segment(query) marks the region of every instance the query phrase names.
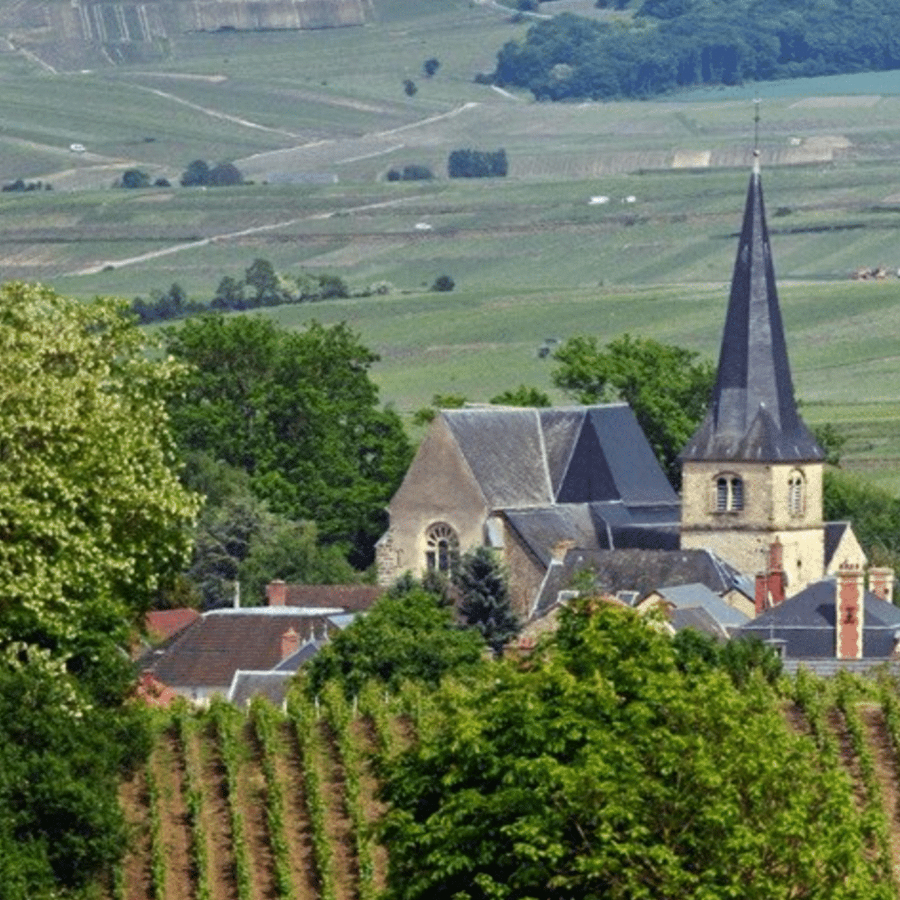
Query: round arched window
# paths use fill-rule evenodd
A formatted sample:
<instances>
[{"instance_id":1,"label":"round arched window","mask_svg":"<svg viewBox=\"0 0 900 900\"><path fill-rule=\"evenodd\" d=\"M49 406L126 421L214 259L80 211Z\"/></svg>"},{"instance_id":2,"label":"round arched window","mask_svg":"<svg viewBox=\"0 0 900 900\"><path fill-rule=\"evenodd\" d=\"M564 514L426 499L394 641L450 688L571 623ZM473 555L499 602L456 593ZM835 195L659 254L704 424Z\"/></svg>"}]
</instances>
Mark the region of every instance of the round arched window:
<instances>
[{"instance_id":1,"label":"round arched window","mask_svg":"<svg viewBox=\"0 0 900 900\"><path fill-rule=\"evenodd\" d=\"M454 558L458 555L459 541L455 531L449 524L442 522L431 524L426 532L426 568L430 571L449 572L452 566Z\"/></svg>"}]
</instances>

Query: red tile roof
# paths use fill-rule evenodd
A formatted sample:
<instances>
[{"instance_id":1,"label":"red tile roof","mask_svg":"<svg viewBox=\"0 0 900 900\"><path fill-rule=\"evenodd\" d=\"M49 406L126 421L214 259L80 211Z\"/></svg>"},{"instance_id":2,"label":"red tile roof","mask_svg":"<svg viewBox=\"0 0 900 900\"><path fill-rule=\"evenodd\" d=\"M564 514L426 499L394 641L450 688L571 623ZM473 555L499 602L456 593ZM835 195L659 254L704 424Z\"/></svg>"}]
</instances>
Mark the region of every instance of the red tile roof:
<instances>
[{"instance_id":1,"label":"red tile roof","mask_svg":"<svg viewBox=\"0 0 900 900\"><path fill-rule=\"evenodd\" d=\"M374 585L361 584L339 585L322 585L290 584L282 582L271 582L266 590L270 605L274 605L272 598L274 592L283 589L285 599L283 605L287 607L293 606L309 608L339 607L349 612L356 612L368 609L384 593L384 589Z\"/></svg>"}]
</instances>

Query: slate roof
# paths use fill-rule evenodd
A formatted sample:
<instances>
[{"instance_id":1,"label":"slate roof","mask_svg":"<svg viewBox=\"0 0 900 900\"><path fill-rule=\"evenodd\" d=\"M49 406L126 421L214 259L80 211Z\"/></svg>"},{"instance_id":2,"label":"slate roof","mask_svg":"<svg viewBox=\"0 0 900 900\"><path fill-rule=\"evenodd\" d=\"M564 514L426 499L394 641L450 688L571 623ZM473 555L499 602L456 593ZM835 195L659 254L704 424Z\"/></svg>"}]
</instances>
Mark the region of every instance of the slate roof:
<instances>
[{"instance_id":1,"label":"slate roof","mask_svg":"<svg viewBox=\"0 0 900 900\"><path fill-rule=\"evenodd\" d=\"M174 641L165 652L158 654L147 667L158 680L175 688L227 689L236 670L264 671L273 669L281 663L281 637L288 629L295 629L301 645L322 636L333 627L329 616L342 613L341 609L307 609L292 607L263 607L255 608L213 610L205 614Z\"/></svg>"},{"instance_id":2,"label":"slate roof","mask_svg":"<svg viewBox=\"0 0 900 900\"><path fill-rule=\"evenodd\" d=\"M238 670L234 675L226 698L231 702L239 706L247 706L254 696L263 696L276 705L280 705L284 702L294 672L268 671L248 671Z\"/></svg>"},{"instance_id":3,"label":"slate roof","mask_svg":"<svg viewBox=\"0 0 900 900\"><path fill-rule=\"evenodd\" d=\"M639 549L597 550L593 551L577 548L569 551L562 562L553 563L549 568L535 605L533 616L539 616L555 602L560 592L569 589L578 573L587 570L595 572L595 584L600 591L614 596L621 591L636 591L642 597L659 588L700 582L719 596L735 588L752 593L752 588L743 575L709 550L655 550Z\"/></svg>"},{"instance_id":4,"label":"slate roof","mask_svg":"<svg viewBox=\"0 0 900 900\"><path fill-rule=\"evenodd\" d=\"M710 613L702 607L689 607L673 610L670 616L670 624L676 632L689 628L709 635L722 642L728 640L728 634Z\"/></svg>"},{"instance_id":5,"label":"slate roof","mask_svg":"<svg viewBox=\"0 0 900 900\"><path fill-rule=\"evenodd\" d=\"M783 643L785 659L826 659L835 657L835 603L836 579L826 579L815 583L772 609L767 611L739 629L735 636L752 635L766 641L775 641ZM900 608L881 600L874 594L866 591L864 603L863 636L863 655L865 659L889 659L894 651L896 636L900 636Z\"/></svg>"},{"instance_id":6,"label":"slate roof","mask_svg":"<svg viewBox=\"0 0 900 900\"><path fill-rule=\"evenodd\" d=\"M692 583L688 584L660 587L656 591L664 600L681 610L701 608L723 629L739 628L750 620L747 616L727 603L716 593L704 584Z\"/></svg>"},{"instance_id":7,"label":"slate roof","mask_svg":"<svg viewBox=\"0 0 900 900\"><path fill-rule=\"evenodd\" d=\"M716 381L708 412L702 424L682 452L683 460L748 461L817 461L824 458L824 453L800 418L796 406L778 298L766 220L758 158L750 179L721 347Z\"/></svg>"},{"instance_id":8,"label":"slate roof","mask_svg":"<svg viewBox=\"0 0 900 900\"><path fill-rule=\"evenodd\" d=\"M824 525L824 557L826 568L831 565L834 560L834 556L842 539L848 531L852 531L852 524L849 522L826 522Z\"/></svg>"},{"instance_id":9,"label":"slate roof","mask_svg":"<svg viewBox=\"0 0 900 900\"><path fill-rule=\"evenodd\" d=\"M630 407L620 403L601 406L541 409L478 407L442 411L461 453L492 509L548 506L557 503L621 502L630 507L675 505L679 501L661 469Z\"/></svg>"}]
</instances>

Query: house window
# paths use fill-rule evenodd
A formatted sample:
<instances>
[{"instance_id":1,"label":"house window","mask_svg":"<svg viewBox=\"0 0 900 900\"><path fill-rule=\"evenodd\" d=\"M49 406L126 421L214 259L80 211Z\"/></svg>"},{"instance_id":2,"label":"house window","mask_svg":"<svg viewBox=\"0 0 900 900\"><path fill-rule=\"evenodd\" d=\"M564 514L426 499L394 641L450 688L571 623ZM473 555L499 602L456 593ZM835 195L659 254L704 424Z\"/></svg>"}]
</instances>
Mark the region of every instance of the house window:
<instances>
[{"instance_id":1,"label":"house window","mask_svg":"<svg viewBox=\"0 0 900 900\"><path fill-rule=\"evenodd\" d=\"M428 571L449 572L458 553L459 544L457 535L453 528L445 523L441 522L430 525L426 532L426 567Z\"/></svg>"},{"instance_id":2,"label":"house window","mask_svg":"<svg viewBox=\"0 0 900 900\"><path fill-rule=\"evenodd\" d=\"M715 484L715 512L722 513L739 511L744 508L744 487L742 479L736 475L724 474L717 476Z\"/></svg>"},{"instance_id":3,"label":"house window","mask_svg":"<svg viewBox=\"0 0 900 900\"><path fill-rule=\"evenodd\" d=\"M798 471L794 471L789 475L788 490L788 502L789 514L792 516L802 516L805 511L805 482L802 473Z\"/></svg>"}]
</instances>

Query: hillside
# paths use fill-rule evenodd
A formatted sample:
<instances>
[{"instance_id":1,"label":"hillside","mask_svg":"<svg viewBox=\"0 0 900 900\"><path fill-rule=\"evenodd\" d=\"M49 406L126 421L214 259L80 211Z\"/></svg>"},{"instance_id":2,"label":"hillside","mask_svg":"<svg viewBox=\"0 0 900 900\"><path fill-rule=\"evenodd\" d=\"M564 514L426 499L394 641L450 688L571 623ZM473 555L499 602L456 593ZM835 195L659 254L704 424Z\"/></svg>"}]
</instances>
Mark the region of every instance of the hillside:
<instances>
[{"instance_id":1,"label":"hillside","mask_svg":"<svg viewBox=\"0 0 900 900\"><path fill-rule=\"evenodd\" d=\"M373 839L371 829L381 815L368 756L379 749L395 751L414 735L428 697L410 694L402 704L374 699L370 692L358 713L324 704L320 719L311 711L286 715L260 705L249 718L221 704L198 716L179 712L159 719L158 736L148 767L123 787L122 799L136 836L112 896L126 900L179 900L237 898L371 898L386 878L386 851ZM900 878L900 810L897 699L893 685L863 698L850 680L827 684L800 679L783 711L790 726L817 744L823 767L837 766L853 780L858 809L869 821L870 844L865 850Z\"/></svg>"}]
</instances>

